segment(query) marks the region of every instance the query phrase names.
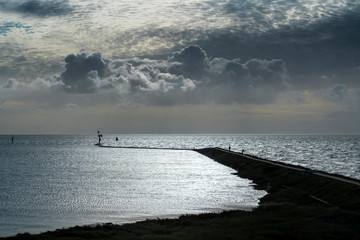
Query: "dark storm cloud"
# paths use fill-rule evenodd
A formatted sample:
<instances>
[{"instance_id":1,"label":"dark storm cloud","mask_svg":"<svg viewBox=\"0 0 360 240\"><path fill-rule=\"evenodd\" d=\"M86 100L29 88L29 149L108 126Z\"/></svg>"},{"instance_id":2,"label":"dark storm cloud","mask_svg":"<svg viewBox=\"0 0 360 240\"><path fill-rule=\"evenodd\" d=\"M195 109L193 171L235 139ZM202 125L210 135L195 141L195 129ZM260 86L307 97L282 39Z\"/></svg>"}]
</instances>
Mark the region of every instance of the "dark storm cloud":
<instances>
[{"instance_id":1,"label":"dark storm cloud","mask_svg":"<svg viewBox=\"0 0 360 240\"><path fill-rule=\"evenodd\" d=\"M202 68L204 67L204 63L207 57L207 55L200 47L196 46L188 46L190 47L185 48L180 51L174 52L170 58L169 61L174 62L179 62L184 64L184 66L189 67L194 66L192 67L198 68Z\"/></svg>"},{"instance_id":2,"label":"dark storm cloud","mask_svg":"<svg viewBox=\"0 0 360 240\"><path fill-rule=\"evenodd\" d=\"M173 63L169 69L169 73L180 74L186 77L190 77L191 78L195 76L200 77L206 66L207 62L207 56L205 52L199 47L195 46L190 46L185 48L180 51L174 52L168 61Z\"/></svg>"},{"instance_id":3,"label":"dark storm cloud","mask_svg":"<svg viewBox=\"0 0 360 240\"><path fill-rule=\"evenodd\" d=\"M319 19L303 19L302 22L283 21L285 23L276 27L270 25L277 21L276 18L262 25L266 31L251 31L246 27L241 27L233 29L222 29L214 31L194 42L201 45L208 55L216 57L217 56L228 58L236 58L240 56L247 61L252 58L267 59L279 58L285 60L289 71L292 74L295 86L307 88L322 87L319 81L321 75L330 75L335 74L341 76L344 83L353 86L359 86L359 72L355 70L360 61L360 6L354 4L354 7L331 14L331 12L323 12L327 17ZM232 9L235 14L245 14L243 10L239 13ZM249 14L256 14L256 11L249 11ZM262 24L259 16L257 24ZM280 12L277 20L281 20ZM268 11L260 9L259 11Z\"/></svg>"},{"instance_id":4,"label":"dark storm cloud","mask_svg":"<svg viewBox=\"0 0 360 240\"><path fill-rule=\"evenodd\" d=\"M291 73L293 86L298 89L316 89L325 88L338 83L342 83L352 87L360 87L360 72L357 68L360 64L360 4L354 1L329 2L328 4L316 1L295 1L277 0L267 4L263 1L239 1L232 0L222 4L215 3L204 8L220 18L226 13L229 21L233 21L233 23L223 28L206 29L198 28L182 29L150 28L141 32L132 33L128 32L118 40L129 39L126 43L131 48L132 43L139 44L143 41L154 38L158 38L173 44L171 51L182 48L186 45L200 45L208 58L216 58L235 59L241 57L243 62L253 59L283 59L290 74ZM170 72L175 73L188 72L200 74L201 69L193 65L182 65L175 66ZM160 50L156 53L150 52L147 56L153 58L153 54L157 54L161 57L168 53ZM328 76L335 75L339 77L324 80L320 76ZM214 12L211 12L213 8L218 9ZM204 56L199 53L199 59ZM183 63L186 59L179 61Z\"/></svg>"},{"instance_id":5,"label":"dark storm cloud","mask_svg":"<svg viewBox=\"0 0 360 240\"><path fill-rule=\"evenodd\" d=\"M230 60L223 58L209 58L204 50L197 46L190 46L175 52L165 60L155 60L134 58L124 59L107 59L100 53L88 53L83 51L76 55L70 54L65 59L65 70L61 75L45 79L39 78L28 85L12 80L2 85L2 88L14 89L24 87L35 89L49 89L76 94L105 94L110 93L116 95L118 100L141 104L156 105L169 105L199 103L219 103L223 104L242 103L253 103L262 104L274 101L278 93L288 88L288 76L284 61L279 59L268 60L254 59L244 62L239 59Z\"/></svg>"},{"instance_id":6,"label":"dark storm cloud","mask_svg":"<svg viewBox=\"0 0 360 240\"><path fill-rule=\"evenodd\" d=\"M73 92L95 92L97 87L96 79L103 77L109 62L110 61L102 57L101 53L94 53L90 55L85 52L80 52L82 53L76 55L72 54L68 55L65 59L65 66L66 70L61 74L62 80L65 85L66 89Z\"/></svg>"},{"instance_id":7,"label":"dark storm cloud","mask_svg":"<svg viewBox=\"0 0 360 240\"><path fill-rule=\"evenodd\" d=\"M74 10L67 0L62 1L58 0L27 0L23 1L21 0L11 1L7 1L2 0L0 3L0 10L12 11L27 15L42 17L55 16L60 15L64 15L68 14Z\"/></svg>"}]
</instances>

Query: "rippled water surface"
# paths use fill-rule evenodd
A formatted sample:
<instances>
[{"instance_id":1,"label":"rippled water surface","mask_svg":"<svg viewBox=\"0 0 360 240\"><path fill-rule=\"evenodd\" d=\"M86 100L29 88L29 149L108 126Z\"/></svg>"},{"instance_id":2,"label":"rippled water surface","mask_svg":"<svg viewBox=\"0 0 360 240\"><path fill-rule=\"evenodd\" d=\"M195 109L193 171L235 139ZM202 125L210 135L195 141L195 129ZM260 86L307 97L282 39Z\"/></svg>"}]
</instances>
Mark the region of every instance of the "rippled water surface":
<instances>
[{"instance_id":1,"label":"rippled water surface","mask_svg":"<svg viewBox=\"0 0 360 240\"><path fill-rule=\"evenodd\" d=\"M258 205L258 200L266 192L254 190L250 181L233 175L233 170L193 151L181 150L99 148L93 145L98 140L93 136L15 136L15 141L12 145L9 136L0 136L0 236L7 236L22 232L36 233L63 227L104 222L122 223L158 217L174 217L183 214L193 214L231 209L250 209ZM167 136L120 136L121 142L113 142L113 144L126 144L176 146L176 140L182 146L183 137ZM113 136L104 136L104 142L111 143Z\"/></svg>"},{"instance_id":2,"label":"rippled water surface","mask_svg":"<svg viewBox=\"0 0 360 240\"><path fill-rule=\"evenodd\" d=\"M227 209L251 209L266 192L254 190L249 180L239 178L232 174L234 170L221 165L208 158L193 151L181 150L99 148L93 145L97 142L97 136L15 136L15 143L11 144L11 136L0 136L0 236L7 236L22 232L35 233L65 227L103 222L126 223L148 218L165 217L175 217L180 215L219 211ZM360 179L360 136L246 135L104 135L103 145L114 146L156 148L183 148L187 149L211 147L219 147L239 151L269 159L294 164ZM114 141L117 136L120 141Z\"/></svg>"},{"instance_id":3,"label":"rippled water surface","mask_svg":"<svg viewBox=\"0 0 360 240\"><path fill-rule=\"evenodd\" d=\"M245 153L272 160L279 161L302 166L316 170L320 170L360 179L360 136L341 136L293 135L126 135L121 137L116 142L114 136L109 136L104 139L105 145L124 146L159 147L190 148L221 147L227 149L231 145L231 150L240 151L245 150Z\"/></svg>"}]
</instances>

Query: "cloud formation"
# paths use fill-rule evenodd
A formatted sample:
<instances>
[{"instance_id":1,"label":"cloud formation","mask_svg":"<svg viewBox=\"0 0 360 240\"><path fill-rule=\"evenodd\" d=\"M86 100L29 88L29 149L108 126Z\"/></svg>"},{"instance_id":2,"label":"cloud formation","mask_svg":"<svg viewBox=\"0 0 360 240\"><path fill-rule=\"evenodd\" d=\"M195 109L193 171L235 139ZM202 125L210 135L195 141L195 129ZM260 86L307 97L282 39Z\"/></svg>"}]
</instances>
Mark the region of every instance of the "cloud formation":
<instances>
[{"instance_id":1,"label":"cloud formation","mask_svg":"<svg viewBox=\"0 0 360 240\"><path fill-rule=\"evenodd\" d=\"M65 71L59 75L44 79L39 78L30 83L19 82L13 79L5 83L0 87L10 89L19 89L24 88L35 90L63 91L69 94L85 94L89 96L97 94L113 94L120 101L149 105L171 105L191 103L218 103L222 104L243 103L268 103L273 101L278 93L284 90L289 86L287 70L284 61L279 59L268 60L254 59L244 62L239 59L209 58L204 50L197 46L190 46L175 52L165 60L157 60L133 58L123 59L110 59L105 57L100 53L88 53L82 50L78 55L70 54L65 59Z\"/></svg>"},{"instance_id":2,"label":"cloud formation","mask_svg":"<svg viewBox=\"0 0 360 240\"><path fill-rule=\"evenodd\" d=\"M234 58L240 56L244 59L259 58L278 58L285 59L287 68L291 72L294 85L306 89L323 88L317 76L325 74L329 75L334 74L343 76L341 82L350 86L358 86L358 80L359 72L355 71L360 54L360 35L358 30L360 26L360 6L358 2L350 1L330 1L326 3L311 0L305 1L289 1L277 0L265 7L263 1L239 1L233 0L226 3L223 8L239 23L237 27L218 29L209 32L205 37L200 38L194 43L202 46L210 56L220 56L228 58ZM336 84L335 81L329 84Z\"/></svg>"},{"instance_id":3,"label":"cloud formation","mask_svg":"<svg viewBox=\"0 0 360 240\"><path fill-rule=\"evenodd\" d=\"M333 102L344 105L345 106L347 110L351 110L358 111L360 110L360 90L357 88L350 88L346 85L342 84L337 84L333 86L326 89L325 95L325 99L327 99Z\"/></svg>"},{"instance_id":4,"label":"cloud formation","mask_svg":"<svg viewBox=\"0 0 360 240\"><path fill-rule=\"evenodd\" d=\"M341 0L320 1L316 0L299 0L293 1L275 0L270 3L262 0L194 1L177 2L171 1L155 1L149 5L137 0L116 1L106 0L81 1L77 0L68 1L52 0L0 0L0 9L6 22L0 28L0 34L6 36L0 48L0 59L8 59L0 63L0 80L14 77L28 80L36 78L28 72L37 73L52 74L60 69L45 68L42 66L50 61L57 61L69 52L75 53L80 47L92 51L100 51L114 58L140 56L146 56L151 59L170 55L172 51L179 49L191 44L201 46L208 56L230 59L241 57L243 62L253 58L264 59L286 59L286 67L292 75L296 87L313 89L318 75L348 74L342 81L349 86L357 82L358 73L349 71L358 60L360 52L359 41L360 5L357 1ZM12 64L11 60L25 52L28 60L25 64ZM24 18L23 16L37 16L42 18ZM9 54L6 49L12 49ZM53 16L57 16L55 22Z\"/></svg>"},{"instance_id":5,"label":"cloud formation","mask_svg":"<svg viewBox=\"0 0 360 240\"><path fill-rule=\"evenodd\" d=\"M97 53L89 54L83 51L76 55L70 53L65 59L66 66L65 64L66 71L61 74L61 79L64 84L66 89L71 92L76 92L85 93L94 92L100 87L98 82L99 78L103 77L106 70L108 66L109 60L102 57L101 53Z\"/></svg>"},{"instance_id":6,"label":"cloud formation","mask_svg":"<svg viewBox=\"0 0 360 240\"><path fill-rule=\"evenodd\" d=\"M17 12L26 15L41 17L45 17L62 15L66 15L73 11L73 7L69 4L68 0L61 1L59 0L45 0L47 1L41 0L15 0L11 1L3 0L0 3L0 10L11 11Z\"/></svg>"},{"instance_id":7,"label":"cloud formation","mask_svg":"<svg viewBox=\"0 0 360 240\"><path fill-rule=\"evenodd\" d=\"M337 101L342 100L347 96L348 92L347 86L345 85L341 85L340 84L333 86L330 90L330 96L333 100Z\"/></svg>"},{"instance_id":8,"label":"cloud formation","mask_svg":"<svg viewBox=\"0 0 360 240\"><path fill-rule=\"evenodd\" d=\"M12 30L14 28L18 29L22 29L29 33L30 31L31 33L32 27L30 26L28 26L18 22L2 22L4 23L0 23L0 36L6 36L8 32Z\"/></svg>"}]
</instances>

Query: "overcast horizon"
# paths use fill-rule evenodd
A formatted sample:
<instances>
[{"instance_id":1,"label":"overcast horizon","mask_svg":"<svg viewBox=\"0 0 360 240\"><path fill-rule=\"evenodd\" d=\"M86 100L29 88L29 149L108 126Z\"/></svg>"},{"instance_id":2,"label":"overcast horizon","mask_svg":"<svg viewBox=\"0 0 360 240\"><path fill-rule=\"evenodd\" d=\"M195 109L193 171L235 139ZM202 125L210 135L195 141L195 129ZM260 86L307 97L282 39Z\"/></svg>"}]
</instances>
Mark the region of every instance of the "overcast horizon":
<instances>
[{"instance_id":1,"label":"overcast horizon","mask_svg":"<svg viewBox=\"0 0 360 240\"><path fill-rule=\"evenodd\" d=\"M99 130L108 134L152 133L199 134L360 134L360 2L349 0L296 0L292 1L280 0L269 1L253 0L188 0L126 1L94 0L85 1L75 0L0 0L0 134L92 134Z\"/></svg>"}]
</instances>

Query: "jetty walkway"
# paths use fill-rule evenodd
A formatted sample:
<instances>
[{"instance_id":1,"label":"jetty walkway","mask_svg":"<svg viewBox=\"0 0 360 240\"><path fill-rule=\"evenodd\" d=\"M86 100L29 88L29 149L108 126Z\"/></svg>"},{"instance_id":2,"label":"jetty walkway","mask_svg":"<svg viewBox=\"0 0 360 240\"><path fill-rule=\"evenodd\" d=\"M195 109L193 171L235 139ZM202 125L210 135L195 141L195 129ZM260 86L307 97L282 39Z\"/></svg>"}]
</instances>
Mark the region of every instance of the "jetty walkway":
<instances>
[{"instance_id":1,"label":"jetty walkway","mask_svg":"<svg viewBox=\"0 0 360 240\"><path fill-rule=\"evenodd\" d=\"M154 147L150 147L142 146L144 147L127 146L118 146L102 145L96 145L102 148L112 148L129 149L139 149L156 150L196 150L193 148L166 148Z\"/></svg>"},{"instance_id":2,"label":"jetty walkway","mask_svg":"<svg viewBox=\"0 0 360 240\"><path fill-rule=\"evenodd\" d=\"M254 161L257 161L284 168L291 169L293 170L316 175L329 178L340 181L353 184L360 186L360 180L355 179L335 174L331 174L326 172L315 170L309 169L304 167L292 165L280 162L273 161L256 157L254 156L244 154L236 152L232 152L221 148L215 148L215 149L231 154L240 156L245 157Z\"/></svg>"}]
</instances>

